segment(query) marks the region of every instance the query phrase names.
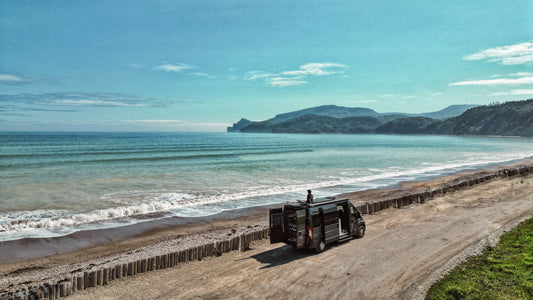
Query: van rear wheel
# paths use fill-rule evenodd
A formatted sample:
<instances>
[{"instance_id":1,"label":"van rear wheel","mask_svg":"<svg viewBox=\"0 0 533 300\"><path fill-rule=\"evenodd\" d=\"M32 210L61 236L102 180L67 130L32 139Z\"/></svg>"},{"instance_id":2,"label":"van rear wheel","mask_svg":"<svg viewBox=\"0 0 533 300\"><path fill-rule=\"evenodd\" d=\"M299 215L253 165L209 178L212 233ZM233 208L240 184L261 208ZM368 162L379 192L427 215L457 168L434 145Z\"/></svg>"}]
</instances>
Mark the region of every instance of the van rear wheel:
<instances>
[{"instance_id":1,"label":"van rear wheel","mask_svg":"<svg viewBox=\"0 0 533 300\"><path fill-rule=\"evenodd\" d=\"M326 247L326 245L323 239L320 239L319 243L315 246L315 249L317 253L320 253L324 251Z\"/></svg>"}]
</instances>

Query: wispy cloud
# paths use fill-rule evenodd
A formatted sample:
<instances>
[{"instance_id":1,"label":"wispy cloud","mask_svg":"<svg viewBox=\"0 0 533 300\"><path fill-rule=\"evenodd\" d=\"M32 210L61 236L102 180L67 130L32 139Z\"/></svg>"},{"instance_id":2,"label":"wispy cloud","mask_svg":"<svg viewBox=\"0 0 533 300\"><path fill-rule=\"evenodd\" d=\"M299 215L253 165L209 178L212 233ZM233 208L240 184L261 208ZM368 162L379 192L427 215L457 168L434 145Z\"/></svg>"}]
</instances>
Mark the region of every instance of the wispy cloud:
<instances>
[{"instance_id":1,"label":"wispy cloud","mask_svg":"<svg viewBox=\"0 0 533 300\"><path fill-rule=\"evenodd\" d=\"M153 68L152 69L156 71L172 72L179 73L180 73L191 76L200 77L210 78L211 79L216 77L207 73L203 72L188 72L185 70L196 69L196 67L194 66L183 63L173 64L169 64L165 62L160 65Z\"/></svg>"},{"instance_id":2,"label":"wispy cloud","mask_svg":"<svg viewBox=\"0 0 533 300\"><path fill-rule=\"evenodd\" d=\"M274 87L282 87L303 85L310 82L306 79L311 76L323 76L335 74L343 74L345 69L350 67L346 65L337 63L309 63L300 66L299 69L295 70L284 71L277 73L267 73L260 71L252 71L247 73L244 77L245 80L262 80L267 84Z\"/></svg>"},{"instance_id":3,"label":"wispy cloud","mask_svg":"<svg viewBox=\"0 0 533 300\"><path fill-rule=\"evenodd\" d=\"M92 107L160 107L164 106L163 101L156 99L121 94L101 93L24 93L20 94L0 94L0 112L5 113L14 113L28 111L43 111L66 112L73 112L78 111L83 108Z\"/></svg>"},{"instance_id":4,"label":"wispy cloud","mask_svg":"<svg viewBox=\"0 0 533 300\"><path fill-rule=\"evenodd\" d=\"M0 83L7 84L11 85L22 84L29 82L29 80L19 76L11 74L1 73L0 74Z\"/></svg>"},{"instance_id":5,"label":"wispy cloud","mask_svg":"<svg viewBox=\"0 0 533 300\"><path fill-rule=\"evenodd\" d=\"M487 86L510 85L518 85L533 84L533 76L525 76L527 77L511 78L502 78L482 80L476 80L462 81L448 84L451 86L473 86L471 85L480 86Z\"/></svg>"},{"instance_id":6,"label":"wispy cloud","mask_svg":"<svg viewBox=\"0 0 533 300\"><path fill-rule=\"evenodd\" d=\"M186 131L225 132L227 127L232 123L203 122L199 122L183 120L155 119L145 119L141 120L35 120L27 121L23 120L15 121L9 121L10 130L26 130L34 128L39 128L39 130L83 131L111 131L115 132L122 131L144 131L148 132L153 131Z\"/></svg>"},{"instance_id":7,"label":"wispy cloud","mask_svg":"<svg viewBox=\"0 0 533 300\"><path fill-rule=\"evenodd\" d=\"M273 77L267 79L268 84L269 84L275 87L298 86L299 85L307 84L309 82L293 77Z\"/></svg>"},{"instance_id":8,"label":"wispy cloud","mask_svg":"<svg viewBox=\"0 0 533 300\"><path fill-rule=\"evenodd\" d=\"M529 64L533 63L533 43L528 42L518 44L492 48L484 50L468 56L467 56L462 59L469 60L482 60L490 62L497 62L503 65L510 65Z\"/></svg>"},{"instance_id":9,"label":"wispy cloud","mask_svg":"<svg viewBox=\"0 0 533 300\"><path fill-rule=\"evenodd\" d=\"M533 89L517 89L506 92L501 92L493 93L489 96L493 96L512 95L533 95Z\"/></svg>"},{"instance_id":10,"label":"wispy cloud","mask_svg":"<svg viewBox=\"0 0 533 300\"><path fill-rule=\"evenodd\" d=\"M287 71L281 72L281 75L290 76L305 77L310 75L321 76L335 74L340 73L344 73L344 68L348 68L348 66L343 64L335 63L307 63L309 64L302 65L299 70Z\"/></svg>"},{"instance_id":11,"label":"wispy cloud","mask_svg":"<svg viewBox=\"0 0 533 300\"><path fill-rule=\"evenodd\" d=\"M186 64L183 63L173 64L164 63L160 65L153 68L153 70L171 72L182 72L183 70L195 68L193 66Z\"/></svg>"},{"instance_id":12,"label":"wispy cloud","mask_svg":"<svg viewBox=\"0 0 533 300\"><path fill-rule=\"evenodd\" d=\"M216 77L211 75L210 75L206 73L200 72L191 72L190 74L197 77L202 77L209 78L211 79Z\"/></svg>"}]
</instances>

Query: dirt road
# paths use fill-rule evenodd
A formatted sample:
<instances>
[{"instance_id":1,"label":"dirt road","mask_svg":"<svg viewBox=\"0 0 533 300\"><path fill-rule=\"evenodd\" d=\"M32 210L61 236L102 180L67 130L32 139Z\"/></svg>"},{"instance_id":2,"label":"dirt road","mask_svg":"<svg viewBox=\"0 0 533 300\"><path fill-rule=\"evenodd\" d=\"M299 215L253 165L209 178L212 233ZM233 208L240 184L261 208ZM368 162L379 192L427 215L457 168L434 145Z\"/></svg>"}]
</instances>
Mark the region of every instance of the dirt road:
<instances>
[{"instance_id":1,"label":"dirt road","mask_svg":"<svg viewBox=\"0 0 533 300\"><path fill-rule=\"evenodd\" d=\"M365 237L329 247L324 253L316 254L311 251L296 252L282 244L271 245L266 241L252 243L250 251L242 252L235 251L221 256L181 265L176 268L147 273L131 278L113 281L107 286L76 293L71 299L173 299L182 298L299 299L304 295L310 299L414 299L422 297L429 286L442 272L466 256L478 252L484 245L494 243L494 237L514 225L520 220L533 215L533 176L491 181L465 190L450 193L423 204L415 204L407 208L384 210L378 214L366 216L367 230Z\"/></svg>"}]
</instances>

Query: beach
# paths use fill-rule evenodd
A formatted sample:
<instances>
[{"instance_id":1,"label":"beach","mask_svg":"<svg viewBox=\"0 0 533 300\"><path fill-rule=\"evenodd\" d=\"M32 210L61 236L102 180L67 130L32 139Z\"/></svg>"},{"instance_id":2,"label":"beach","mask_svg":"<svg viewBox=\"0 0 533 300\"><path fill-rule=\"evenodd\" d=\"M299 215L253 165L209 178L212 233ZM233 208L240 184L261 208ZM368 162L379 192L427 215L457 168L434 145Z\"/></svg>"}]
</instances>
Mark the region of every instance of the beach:
<instances>
[{"instance_id":1,"label":"beach","mask_svg":"<svg viewBox=\"0 0 533 300\"><path fill-rule=\"evenodd\" d=\"M533 214L533 178L530 174L508 177L500 177L435 196L431 200L398 208L390 208L365 216L367 231L365 237L329 247L324 253L316 254L311 251L295 251L283 244L269 244L268 239L252 242L248 251L235 251L180 264L172 268L150 272L110 282L105 286L75 292L72 299L223 298L284 298L295 299L302 295L318 298L330 297L376 299L400 299L421 297L430 284L448 269L466 257L479 252L484 246L494 244L499 234ZM60 243L65 253L34 258L19 258L0 265L0 286L3 290L49 282L85 270L101 268L114 263L167 253L205 242L227 238L268 227L268 207L258 207L218 215L213 218L199 218L185 222L178 220L161 221L119 230L95 231L89 235L100 238L77 237L63 237ZM438 177L427 181L406 182L396 187L363 191L339 195L350 199L354 204L389 199L439 186L470 175L462 173ZM24 252L23 243L0 244L1 251ZM76 245L77 250L69 251L69 243ZM40 248L46 248L45 241L40 241ZM36 247L35 241L27 241L30 246Z\"/></svg>"}]
</instances>

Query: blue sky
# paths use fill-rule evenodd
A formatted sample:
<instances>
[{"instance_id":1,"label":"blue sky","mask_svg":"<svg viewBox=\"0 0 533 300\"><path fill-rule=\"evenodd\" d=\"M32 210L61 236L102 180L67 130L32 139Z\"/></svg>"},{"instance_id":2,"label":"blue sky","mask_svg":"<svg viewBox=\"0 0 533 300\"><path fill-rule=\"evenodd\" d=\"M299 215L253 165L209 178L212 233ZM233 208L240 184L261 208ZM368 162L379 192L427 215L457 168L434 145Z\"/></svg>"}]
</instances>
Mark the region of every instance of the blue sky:
<instances>
[{"instance_id":1,"label":"blue sky","mask_svg":"<svg viewBox=\"0 0 533 300\"><path fill-rule=\"evenodd\" d=\"M416 113L436 111L453 104L485 104L533 98L533 1L290 1L221 0L87 1L45 1L3 0L0 5L0 131L19 130L86 131L225 131L225 127L243 117L253 120L264 120L281 113L327 104L371 108L379 112L407 112Z\"/></svg>"}]
</instances>

